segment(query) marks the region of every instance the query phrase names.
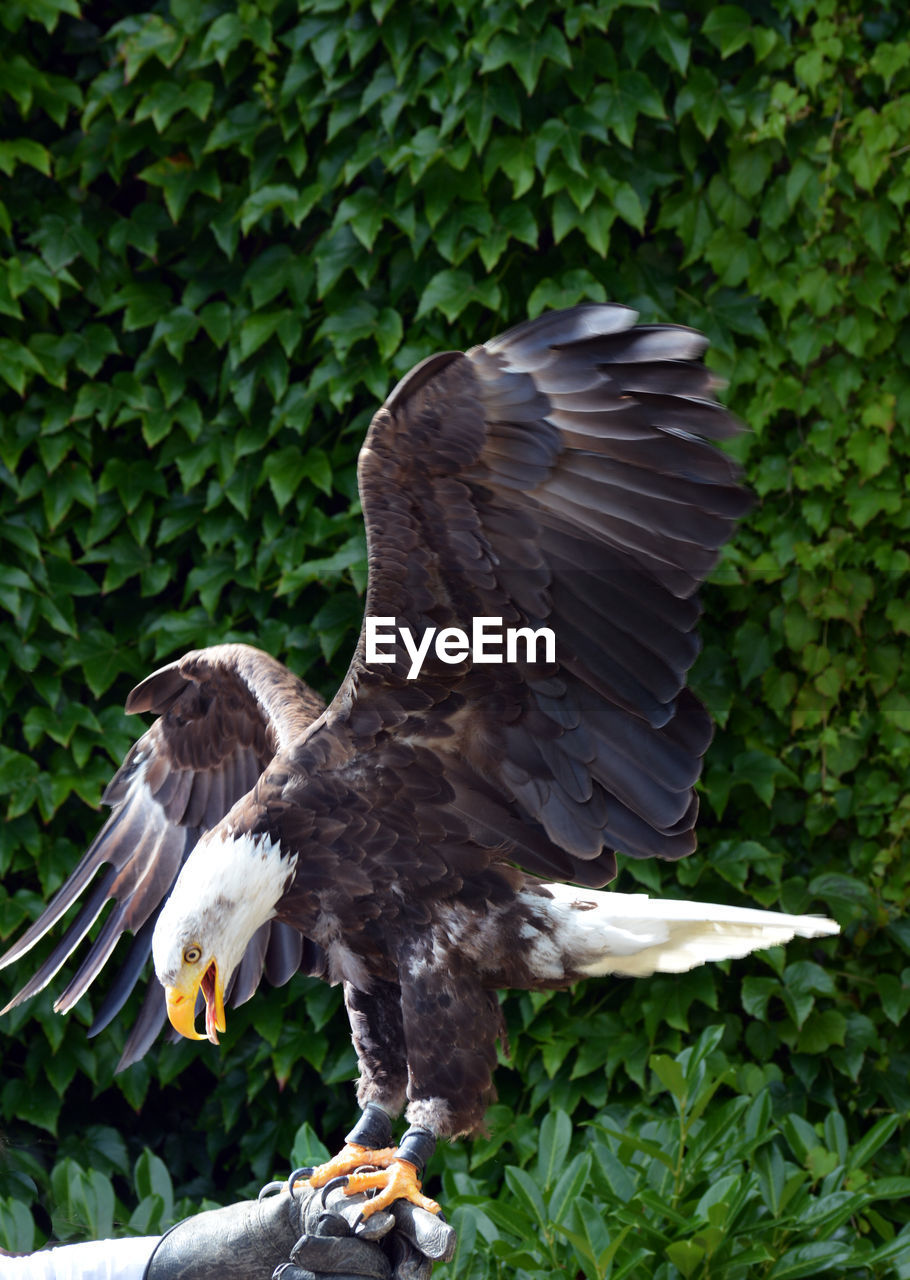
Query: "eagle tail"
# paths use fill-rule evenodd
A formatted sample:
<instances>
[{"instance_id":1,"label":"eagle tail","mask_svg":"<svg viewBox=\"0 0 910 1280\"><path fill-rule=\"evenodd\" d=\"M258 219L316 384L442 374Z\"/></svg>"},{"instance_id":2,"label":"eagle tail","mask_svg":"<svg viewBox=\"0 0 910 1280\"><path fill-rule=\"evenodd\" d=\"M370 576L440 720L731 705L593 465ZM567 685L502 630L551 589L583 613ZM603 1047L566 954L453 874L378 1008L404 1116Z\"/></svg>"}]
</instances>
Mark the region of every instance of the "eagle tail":
<instances>
[{"instance_id":1,"label":"eagle tail","mask_svg":"<svg viewBox=\"0 0 910 1280\"><path fill-rule=\"evenodd\" d=\"M545 903L548 919L561 951L566 968L582 976L618 975L637 976L683 972L706 962L741 957L758 950L787 943L795 937L822 937L839 933L838 923L823 917L787 914L721 904L650 898L642 894L634 895L588 890L560 884L542 885L552 897Z\"/></svg>"}]
</instances>

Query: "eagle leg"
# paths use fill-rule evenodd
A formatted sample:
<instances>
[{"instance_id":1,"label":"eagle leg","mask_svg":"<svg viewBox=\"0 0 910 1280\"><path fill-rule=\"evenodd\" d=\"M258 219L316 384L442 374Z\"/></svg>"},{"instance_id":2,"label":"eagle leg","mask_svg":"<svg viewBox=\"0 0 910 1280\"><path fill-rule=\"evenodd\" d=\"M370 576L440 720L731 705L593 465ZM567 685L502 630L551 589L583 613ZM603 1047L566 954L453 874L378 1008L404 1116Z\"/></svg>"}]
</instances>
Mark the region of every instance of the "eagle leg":
<instances>
[{"instance_id":1,"label":"eagle leg","mask_svg":"<svg viewBox=\"0 0 910 1280\"><path fill-rule=\"evenodd\" d=\"M313 1169L308 1181L313 1188L322 1187L335 1177L352 1174L355 1170L369 1166L381 1169L387 1168L396 1157L397 1149L391 1145L392 1137L391 1123L388 1114L376 1103L367 1103L356 1125L346 1136L344 1148L329 1161Z\"/></svg>"},{"instance_id":2,"label":"eagle leg","mask_svg":"<svg viewBox=\"0 0 910 1280\"><path fill-rule=\"evenodd\" d=\"M401 1198L435 1215L440 1212L440 1206L434 1201L422 1195L420 1177L435 1148L436 1139L430 1130L421 1126L411 1126L404 1135L391 1164L384 1170L357 1173L348 1178L345 1190L348 1195L378 1189L378 1194L369 1200L361 1212L363 1218L367 1218Z\"/></svg>"}]
</instances>

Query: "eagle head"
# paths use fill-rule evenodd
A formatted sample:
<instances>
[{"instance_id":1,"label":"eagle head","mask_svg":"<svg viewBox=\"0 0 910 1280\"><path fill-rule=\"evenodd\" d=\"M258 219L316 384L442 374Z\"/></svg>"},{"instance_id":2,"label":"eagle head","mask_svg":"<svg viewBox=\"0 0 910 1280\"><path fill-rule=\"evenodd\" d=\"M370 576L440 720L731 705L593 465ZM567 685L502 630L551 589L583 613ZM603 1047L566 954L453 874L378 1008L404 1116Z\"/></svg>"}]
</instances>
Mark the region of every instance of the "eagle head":
<instances>
[{"instance_id":1,"label":"eagle head","mask_svg":"<svg viewBox=\"0 0 910 1280\"><path fill-rule=\"evenodd\" d=\"M156 975L165 989L168 1016L175 1029L188 1038L218 1043L218 1033L225 1030L224 993L255 932L275 914L277 904L293 877L297 856L284 854L279 843L265 834L235 833L223 824L202 836L183 866L154 928L152 949ZM196 1002L200 989L205 1001L205 1036L195 1029Z\"/></svg>"}]
</instances>

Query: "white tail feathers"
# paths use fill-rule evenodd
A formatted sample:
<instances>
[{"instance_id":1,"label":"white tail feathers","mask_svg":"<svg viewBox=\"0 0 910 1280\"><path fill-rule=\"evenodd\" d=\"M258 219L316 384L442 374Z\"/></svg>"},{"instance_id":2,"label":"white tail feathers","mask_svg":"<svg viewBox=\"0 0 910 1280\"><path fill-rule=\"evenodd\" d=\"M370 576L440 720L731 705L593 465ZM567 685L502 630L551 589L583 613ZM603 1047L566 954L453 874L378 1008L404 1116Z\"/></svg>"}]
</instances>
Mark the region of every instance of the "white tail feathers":
<instances>
[{"instance_id":1,"label":"white tail feathers","mask_svg":"<svg viewBox=\"0 0 910 1280\"><path fill-rule=\"evenodd\" d=\"M592 976L612 974L633 976L682 972L709 961L742 957L750 952L786 943L796 936L812 938L837 934L840 928L833 920L812 916L796 916L755 909L589 890L561 884L543 885L553 896L549 901L537 898L537 904L545 903L546 914L557 929L552 940L562 952L563 962L579 973Z\"/></svg>"}]
</instances>

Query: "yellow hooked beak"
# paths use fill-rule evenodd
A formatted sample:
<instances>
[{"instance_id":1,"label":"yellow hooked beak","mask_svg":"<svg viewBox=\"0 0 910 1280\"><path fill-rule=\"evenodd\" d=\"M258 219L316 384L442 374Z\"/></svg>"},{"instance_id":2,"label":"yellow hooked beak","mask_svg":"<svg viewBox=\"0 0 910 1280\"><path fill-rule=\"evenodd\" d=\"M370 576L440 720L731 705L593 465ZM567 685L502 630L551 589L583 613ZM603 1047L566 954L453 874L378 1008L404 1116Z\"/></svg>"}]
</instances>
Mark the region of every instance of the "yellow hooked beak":
<instances>
[{"instance_id":1,"label":"yellow hooked beak","mask_svg":"<svg viewBox=\"0 0 910 1280\"><path fill-rule=\"evenodd\" d=\"M172 1026L184 1037L195 1040L209 1039L213 1044L218 1044L218 1032L224 1032L226 1028L223 993L223 986L216 963L213 959L207 968L200 976L198 968L188 975L186 981L172 987L165 988L167 1013ZM201 988L205 1001L205 1035L197 1032L195 1026L195 1010L197 997Z\"/></svg>"}]
</instances>

